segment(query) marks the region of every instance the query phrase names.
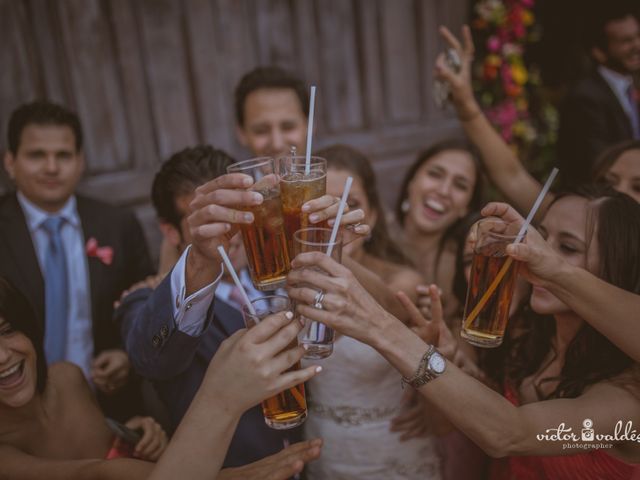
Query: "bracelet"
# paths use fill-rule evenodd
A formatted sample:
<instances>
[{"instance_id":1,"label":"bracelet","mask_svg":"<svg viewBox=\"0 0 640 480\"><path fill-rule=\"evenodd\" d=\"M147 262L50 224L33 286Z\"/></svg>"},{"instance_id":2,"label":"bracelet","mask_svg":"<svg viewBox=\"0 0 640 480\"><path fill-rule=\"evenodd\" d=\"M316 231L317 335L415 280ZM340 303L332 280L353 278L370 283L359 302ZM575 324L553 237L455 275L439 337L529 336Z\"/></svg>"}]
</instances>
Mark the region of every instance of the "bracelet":
<instances>
[{"instance_id":1,"label":"bracelet","mask_svg":"<svg viewBox=\"0 0 640 480\"><path fill-rule=\"evenodd\" d=\"M427 371L427 367L429 359L435 350L435 348L433 345L429 345L429 347L422 357L415 372L412 376L407 378L403 376L401 380L401 385L404 390L404 385L409 385L416 388L425 384L430 378Z\"/></svg>"}]
</instances>

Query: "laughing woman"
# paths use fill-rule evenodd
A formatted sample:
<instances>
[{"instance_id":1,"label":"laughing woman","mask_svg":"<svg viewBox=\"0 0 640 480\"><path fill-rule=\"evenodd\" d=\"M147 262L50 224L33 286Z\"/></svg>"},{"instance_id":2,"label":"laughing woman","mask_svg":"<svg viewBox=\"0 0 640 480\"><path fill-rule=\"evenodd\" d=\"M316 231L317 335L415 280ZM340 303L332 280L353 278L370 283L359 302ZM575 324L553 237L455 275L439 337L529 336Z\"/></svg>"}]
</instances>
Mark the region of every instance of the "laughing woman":
<instances>
[{"instance_id":1,"label":"laughing woman","mask_svg":"<svg viewBox=\"0 0 640 480\"><path fill-rule=\"evenodd\" d=\"M503 381L503 396L465 374L441 356L433 346L438 340L429 332L443 323L437 290L432 288L433 320L429 325L414 308L413 319L423 326L423 338L416 336L366 294L346 269L326 258L310 254L295 258L289 281L295 285L301 278L313 288L295 287L289 290L290 297L309 304L317 287L325 292L323 311L302 305L298 307L301 314L325 323L374 347L434 406L492 457L504 459L494 461L491 479L626 479L640 473L640 443L632 436L622 437L625 425L640 425L640 381L638 368L631 359L588 324L572 309L548 291L526 267L524 273L534 286L530 301L533 313L522 320L523 331L510 345ZM609 189L586 188L569 194L556 196L539 226L548 244L569 265L586 270L617 287L640 294L640 206L629 197ZM580 444L580 448L563 448L567 442L541 441L539 435L562 427L580 435L583 428L593 428L601 441ZM522 223L523 219L506 204L489 204L482 214L499 216L510 222ZM546 241L531 227L524 245L509 247L508 253L515 256L522 249L534 248ZM326 273L305 271L299 267L320 266ZM600 442L610 446L605 449L598 449Z\"/></svg>"},{"instance_id":2,"label":"laughing woman","mask_svg":"<svg viewBox=\"0 0 640 480\"><path fill-rule=\"evenodd\" d=\"M6 280L0 276L0 466L0 477L15 480L47 479L52 480L110 480L147 479L153 468L153 461L158 460L167 444L164 432L150 419L142 419L129 423L129 427L143 429L142 440L130 446L117 438L109 428L80 369L64 361L46 368L41 336L36 319L26 298ZM279 374L303 355L301 351L282 352L281 357L297 355L286 365L271 369L274 375L264 380L247 368L239 370L250 354L269 343L273 344L276 335L263 342L253 343L249 349L247 343L261 333L257 327L248 334L238 333L225 342L213 362L209 378L195 403L202 403L202 397L206 399L206 410L219 406L215 419L208 418L206 433L198 428L195 412L185 426L176 435L184 440L195 434L200 443L180 441L174 446L171 461L165 460L160 466L163 472L174 472L178 466L187 478L213 478L220 467L237 420L243 411L274 392L267 389L286 381L294 385L310 378L314 373L309 369L291 373L299 377L287 379ZM243 467L223 470L215 479L284 479L301 470L303 462L319 456L318 443L305 442L292 446L273 456ZM199 462L208 469L208 476L190 475L197 464L182 465L181 461L206 447L208 451ZM288 322L277 334L290 330L281 345L288 345L300 329L296 322ZM228 400L227 406L221 402L220 385L224 385ZM273 367L274 358L268 358L264 366ZM219 431L223 432L211 440L212 434ZM174 474L158 478L177 478ZM274 353L283 350L275 345ZM277 324L271 333L277 332Z\"/></svg>"}]
</instances>

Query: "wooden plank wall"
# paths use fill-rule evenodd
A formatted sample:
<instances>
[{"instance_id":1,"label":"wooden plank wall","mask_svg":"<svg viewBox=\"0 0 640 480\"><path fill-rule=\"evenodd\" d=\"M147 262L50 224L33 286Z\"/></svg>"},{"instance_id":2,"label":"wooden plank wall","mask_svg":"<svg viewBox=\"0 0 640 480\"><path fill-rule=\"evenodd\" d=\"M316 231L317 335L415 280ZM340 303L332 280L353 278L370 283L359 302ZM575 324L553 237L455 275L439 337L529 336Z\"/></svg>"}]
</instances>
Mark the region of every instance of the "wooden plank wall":
<instances>
[{"instance_id":1,"label":"wooden plank wall","mask_svg":"<svg viewBox=\"0 0 640 480\"><path fill-rule=\"evenodd\" d=\"M274 63L293 70L308 82L318 84L316 146L340 142L350 144L368 153L384 182L380 186L383 198L390 205L405 168L418 151L434 140L457 133L458 127L450 112L437 111L431 99L432 69L437 54L442 48L436 26L444 23L457 31L467 17L467 0L0 0L0 130L0 150L5 151L8 114L21 103L43 97L68 105L79 113L86 133L87 176L82 187L85 191L114 203L135 207L144 223L155 252L158 236L148 198L151 181L159 163L174 151L201 142L211 143L241 157L247 156L234 137L233 87L244 73L255 66ZM8 189L8 180L0 178L0 190Z\"/></svg>"}]
</instances>

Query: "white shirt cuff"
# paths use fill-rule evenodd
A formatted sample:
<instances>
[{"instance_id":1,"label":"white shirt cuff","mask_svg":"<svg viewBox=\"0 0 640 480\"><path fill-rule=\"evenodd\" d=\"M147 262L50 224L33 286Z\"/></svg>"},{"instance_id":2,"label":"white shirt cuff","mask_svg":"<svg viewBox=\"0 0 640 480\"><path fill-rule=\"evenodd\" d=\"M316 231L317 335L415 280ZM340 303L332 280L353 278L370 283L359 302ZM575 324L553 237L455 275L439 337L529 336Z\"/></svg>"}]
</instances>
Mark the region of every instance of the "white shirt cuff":
<instances>
[{"instance_id":1,"label":"white shirt cuff","mask_svg":"<svg viewBox=\"0 0 640 480\"><path fill-rule=\"evenodd\" d=\"M186 290L186 260L191 247L192 246L188 246L183 253L173 269L171 275L171 291L173 311L173 317L178 329L183 332L191 336L196 336L201 334L204 329L206 322L207 312L214 298L215 290L224 272L223 266L221 264L221 272L214 282L204 287L196 292L185 298Z\"/></svg>"}]
</instances>

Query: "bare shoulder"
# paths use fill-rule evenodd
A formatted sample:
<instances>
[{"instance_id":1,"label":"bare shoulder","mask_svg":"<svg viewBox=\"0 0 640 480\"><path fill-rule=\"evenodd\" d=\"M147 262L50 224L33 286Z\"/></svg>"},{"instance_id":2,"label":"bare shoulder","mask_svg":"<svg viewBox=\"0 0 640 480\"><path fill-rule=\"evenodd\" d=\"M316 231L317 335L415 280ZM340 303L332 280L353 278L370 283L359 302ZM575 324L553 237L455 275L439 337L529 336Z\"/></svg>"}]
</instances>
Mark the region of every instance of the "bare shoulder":
<instances>
[{"instance_id":1,"label":"bare shoulder","mask_svg":"<svg viewBox=\"0 0 640 480\"><path fill-rule=\"evenodd\" d=\"M90 392L90 387L81 369L75 364L68 362L57 362L48 368L49 381L59 387L72 388L77 392L83 391Z\"/></svg>"}]
</instances>

